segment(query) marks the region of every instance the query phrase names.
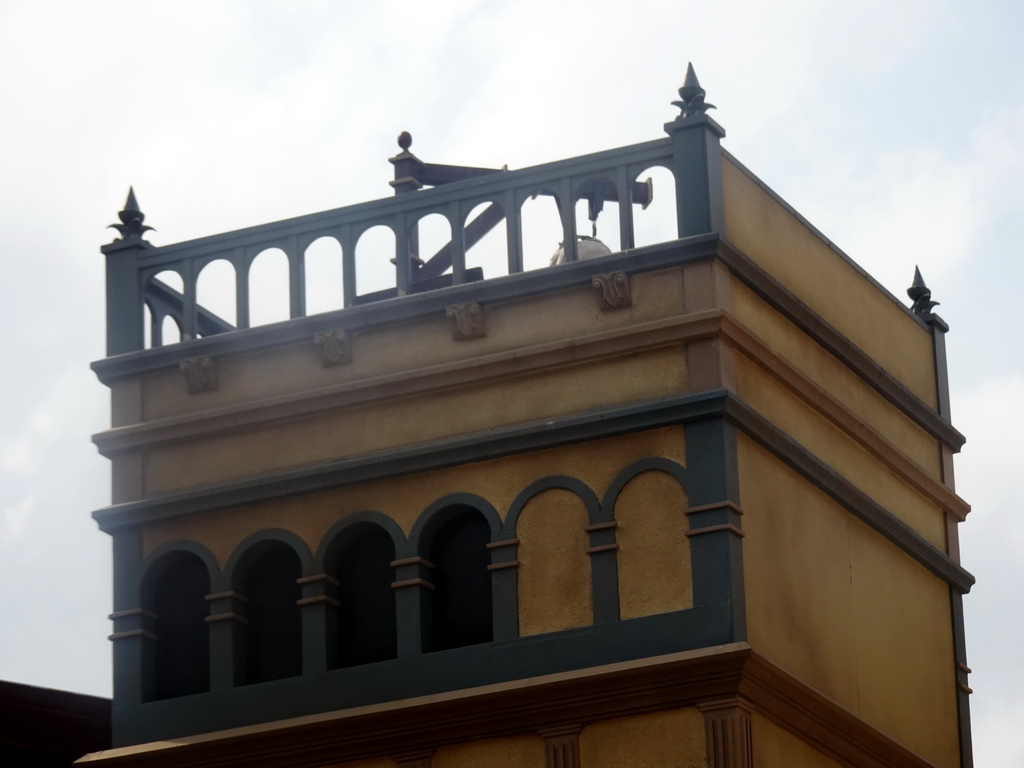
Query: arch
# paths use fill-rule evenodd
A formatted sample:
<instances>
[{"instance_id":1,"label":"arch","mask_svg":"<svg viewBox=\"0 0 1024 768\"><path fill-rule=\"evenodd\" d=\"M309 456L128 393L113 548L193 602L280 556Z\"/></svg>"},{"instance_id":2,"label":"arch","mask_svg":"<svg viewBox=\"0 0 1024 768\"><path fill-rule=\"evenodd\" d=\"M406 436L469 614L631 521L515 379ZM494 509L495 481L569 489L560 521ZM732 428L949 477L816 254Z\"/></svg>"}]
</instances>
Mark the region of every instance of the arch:
<instances>
[{"instance_id":1,"label":"arch","mask_svg":"<svg viewBox=\"0 0 1024 768\"><path fill-rule=\"evenodd\" d=\"M520 226L524 271L546 267L564 239L564 231L560 215L558 198L546 190L539 190L521 203L518 213Z\"/></svg>"},{"instance_id":2,"label":"arch","mask_svg":"<svg viewBox=\"0 0 1024 768\"><path fill-rule=\"evenodd\" d=\"M488 544L496 538L501 528L501 520L495 508L482 497L468 493L453 493L437 499L422 512L413 526L406 551L408 556L420 556L432 563L433 591L425 590L423 611L428 620L429 630L422 639L425 649L433 651L492 641L494 635L493 622L494 601Z\"/></svg>"},{"instance_id":3,"label":"arch","mask_svg":"<svg viewBox=\"0 0 1024 768\"><path fill-rule=\"evenodd\" d=\"M198 306L212 313L232 326L237 326L236 295L236 274L234 264L227 259L222 258L209 261L200 270L196 284L196 299Z\"/></svg>"},{"instance_id":4,"label":"arch","mask_svg":"<svg viewBox=\"0 0 1024 768\"><path fill-rule=\"evenodd\" d=\"M390 517L378 511L364 510L346 515L331 526L323 536L313 557L312 568L314 572L327 572L332 565L333 551L340 545L345 545L353 536L357 535L362 526L368 524L378 526L387 532L394 544L396 553L405 551L406 539L399 525Z\"/></svg>"},{"instance_id":5,"label":"arch","mask_svg":"<svg viewBox=\"0 0 1024 768\"><path fill-rule=\"evenodd\" d=\"M181 326L177 318L169 314L165 314L159 324L161 341L160 346L179 343L183 340L183 335Z\"/></svg>"},{"instance_id":6,"label":"arch","mask_svg":"<svg viewBox=\"0 0 1024 768\"><path fill-rule=\"evenodd\" d=\"M624 247L621 242L619 208L620 193L613 180L605 176L592 176L577 185L574 191L574 213L576 220L576 230L579 235L596 237L607 246L611 252L618 252ZM596 214L596 223L591 220L592 214ZM580 257L585 257L585 253L581 251ZM604 200L607 196L615 199ZM594 200L593 207L590 199Z\"/></svg>"},{"instance_id":7,"label":"arch","mask_svg":"<svg viewBox=\"0 0 1024 768\"><path fill-rule=\"evenodd\" d=\"M551 475L532 482L517 495L511 504L504 525L504 531L514 531L519 517L527 503L536 495L546 490L553 489L562 489L573 493L580 497L587 509L588 523L593 524L603 522L601 515L601 505L594 491L584 482L576 478L565 475Z\"/></svg>"},{"instance_id":8,"label":"arch","mask_svg":"<svg viewBox=\"0 0 1024 768\"><path fill-rule=\"evenodd\" d=\"M144 689L149 700L160 700L201 693L209 690L210 649L208 625L206 621L212 573L209 552L200 547L178 542L164 547L147 559L141 583L140 606L152 615L155 638L152 653L145 657L148 668L143 670Z\"/></svg>"},{"instance_id":9,"label":"arch","mask_svg":"<svg viewBox=\"0 0 1024 768\"><path fill-rule=\"evenodd\" d=\"M501 521L496 509L485 498L469 493L455 493L439 498L423 510L412 527L408 540L404 556L426 555L425 549L429 549L430 541L440 527L459 511L459 507L469 507L481 514L487 520L490 530L490 539L493 540L502 528Z\"/></svg>"},{"instance_id":10,"label":"arch","mask_svg":"<svg viewBox=\"0 0 1024 768\"><path fill-rule=\"evenodd\" d=\"M250 567L250 562L269 546L282 544L293 549L299 559L302 576L313 575L313 557L305 541L296 534L285 529L266 529L252 533L236 546L225 562L222 581L223 589L237 589L239 585L239 573Z\"/></svg>"},{"instance_id":11,"label":"arch","mask_svg":"<svg viewBox=\"0 0 1024 768\"><path fill-rule=\"evenodd\" d=\"M361 296L396 287L396 272L393 262L397 257L397 244L394 230L386 224L378 224L369 227L357 234L354 253L356 293Z\"/></svg>"},{"instance_id":12,"label":"arch","mask_svg":"<svg viewBox=\"0 0 1024 768\"><path fill-rule=\"evenodd\" d=\"M188 554L193 555L200 559L206 567L211 581L211 588L215 588L220 581L221 571L216 558L208 548L197 542L189 540L180 539L166 542L155 549L144 558L140 566L140 573L143 574L140 580L140 598L145 596L150 579L159 578L161 569L167 561L168 556L179 554Z\"/></svg>"},{"instance_id":13,"label":"arch","mask_svg":"<svg viewBox=\"0 0 1024 768\"><path fill-rule=\"evenodd\" d=\"M343 307L344 287L342 248L337 238L329 235L322 235L311 241L303 252L305 284L306 310L307 315L337 310Z\"/></svg>"},{"instance_id":14,"label":"arch","mask_svg":"<svg viewBox=\"0 0 1024 768\"><path fill-rule=\"evenodd\" d=\"M643 209L631 204L633 215L634 240L636 247L671 241L678 239L678 214L676 204L676 185L673 170L666 165L655 164L637 173L632 179L638 182L650 178L654 195L648 206Z\"/></svg>"},{"instance_id":15,"label":"arch","mask_svg":"<svg viewBox=\"0 0 1024 768\"><path fill-rule=\"evenodd\" d=\"M579 494L559 483L551 485L531 495L518 511L516 532L518 541L517 597L520 636L540 634L587 626L594 624L594 595L587 505Z\"/></svg>"},{"instance_id":16,"label":"arch","mask_svg":"<svg viewBox=\"0 0 1024 768\"><path fill-rule=\"evenodd\" d=\"M686 488L687 484L686 468L674 461L661 457L647 457L633 462L621 470L610 483L601 501L601 522L606 522L614 520L614 506L621 491L631 479L642 472L653 471L661 471L674 477L681 487Z\"/></svg>"},{"instance_id":17,"label":"arch","mask_svg":"<svg viewBox=\"0 0 1024 768\"><path fill-rule=\"evenodd\" d=\"M328 656L336 667L346 667L392 659L397 657L397 629L396 596L393 586L396 543L391 532L376 523L364 520L355 522L345 528L329 550L327 557L327 573L337 581L337 619L328 629L328 642L333 646Z\"/></svg>"},{"instance_id":18,"label":"arch","mask_svg":"<svg viewBox=\"0 0 1024 768\"><path fill-rule=\"evenodd\" d=\"M299 605L301 590L297 579L309 573L312 559L304 542L291 532L278 529L271 529L253 534L240 544L232 554L225 569L233 588L245 597L244 659L241 665L243 682L247 684L263 682L299 675L302 671L302 622Z\"/></svg>"},{"instance_id":19,"label":"arch","mask_svg":"<svg viewBox=\"0 0 1024 768\"><path fill-rule=\"evenodd\" d=\"M430 596L431 608L431 626L429 650L438 651L490 642L493 638L493 601L488 544L492 536L492 529L485 516L475 507L454 504L434 515L436 519L445 521L431 532L427 557L433 565L432 578L434 589Z\"/></svg>"},{"instance_id":20,"label":"arch","mask_svg":"<svg viewBox=\"0 0 1024 768\"><path fill-rule=\"evenodd\" d=\"M151 272L144 280L143 297L144 308L143 313L148 325L148 333L146 337L146 348L158 347L182 341L181 306L185 283L182 275L177 269L163 269L155 274ZM146 319L146 311L147 307L149 311ZM171 323L166 321L171 317Z\"/></svg>"},{"instance_id":21,"label":"arch","mask_svg":"<svg viewBox=\"0 0 1024 768\"><path fill-rule=\"evenodd\" d=\"M270 247L261 249L249 263L247 278L249 301L249 323L250 327L288 320L290 316L290 304L289 291L290 279L288 255L279 247Z\"/></svg>"},{"instance_id":22,"label":"arch","mask_svg":"<svg viewBox=\"0 0 1024 768\"><path fill-rule=\"evenodd\" d=\"M410 231L410 256L420 258L423 262L427 262L440 250L451 242L452 238L453 227L446 215L438 212L429 212L420 217L413 225ZM452 271L450 267L445 271Z\"/></svg>"},{"instance_id":23,"label":"arch","mask_svg":"<svg viewBox=\"0 0 1024 768\"><path fill-rule=\"evenodd\" d=\"M651 459L635 462L620 473L613 484L615 491L608 499L617 525L619 610L621 618L628 619L691 608L693 604L690 544L687 515L688 501L684 483L685 473L680 465L666 459Z\"/></svg>"}]
</instances>

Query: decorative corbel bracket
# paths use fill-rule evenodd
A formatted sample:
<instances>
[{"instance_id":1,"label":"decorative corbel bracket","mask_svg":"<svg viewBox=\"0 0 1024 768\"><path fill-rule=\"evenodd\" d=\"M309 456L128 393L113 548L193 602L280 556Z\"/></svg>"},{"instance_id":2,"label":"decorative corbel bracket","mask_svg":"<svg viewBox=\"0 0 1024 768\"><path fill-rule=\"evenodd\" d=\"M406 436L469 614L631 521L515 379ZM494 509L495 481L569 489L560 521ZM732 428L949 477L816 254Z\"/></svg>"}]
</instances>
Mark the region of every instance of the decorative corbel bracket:
<instances>
[{"instance_id":1,"label":"decorative corbel bracket","mask_svg":"<svg viewBox=\"0 0 1024 768\"><path fill-rule=\"evenodd\" d=\"M631 289L629 276L623 270L618 272L597 275L592 278L592 285L597 294L599 308L603 311L625 308L632 306Z\"/></svg>"},{"instance_id":2,"label":"decorative corbel bracket","mask_svg":"<svg viewBox=\"0 0 1024 768\"><path fill-rule=\"evenodd\" d=\"M457 305L446 308L445 312L446 316L454 321L453 340L460 341L483 337L485 332L483 307L477 302L469 302Z\"/></svg>"},{"instance_id":3,"label":"decorative corbel bracket","mask_svg":"<svg viewBox=\"0 0 1024 768\"><path fill-rule=\"evenodd\" d=\"M334 329L327 331L315 333L313 337L314 344L319 351L322 366L327 367L352 362L351 340L349 332L343 329Z\"/></svg>"},{"instance_id":4,"label":"decorative corbel bracket","mask_svg":"<svg viewBox=\"0 0 1024 768\"><path fill-rule=\"evenodd\" d=\"M215 362L209 355L199 356L199 357L184 359L179 364L179 370L183 372L185 378L188 394L194 394L211 391L216 391L218 387L217 374Z\"/></svg>"},{"instance_id":5,"label":"decorative corbel bracket","mask_svg":"<svg viewBox=\"0 0 1024 768\"><path fill-rule=\"evenodd\" d=\"M582 728L582 724L573 724L539 730L539 735L545 739L546 768L580 768L579 734Z\"/></svg>"}]
</instances>

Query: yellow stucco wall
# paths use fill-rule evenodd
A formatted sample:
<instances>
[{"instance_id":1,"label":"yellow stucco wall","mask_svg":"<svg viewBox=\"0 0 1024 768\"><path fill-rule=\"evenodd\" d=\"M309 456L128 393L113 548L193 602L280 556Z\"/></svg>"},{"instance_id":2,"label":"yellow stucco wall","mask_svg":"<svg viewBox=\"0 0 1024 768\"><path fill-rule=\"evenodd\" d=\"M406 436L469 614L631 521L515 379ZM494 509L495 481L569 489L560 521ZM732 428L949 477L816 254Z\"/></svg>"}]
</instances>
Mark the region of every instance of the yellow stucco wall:
<instances>
[{"instance_id":1,"label":"yellow stucco wall","mask_svg":"<svg viewBox=\"0 0 1024 768\"><path fill-rule=\"evenodd\" d=\"M679 344L547 371L524 377L506 377L472 386L324 412L299 420L269 424L233 433L203 437L151 448L145 456L145 493L151 494L248 476L272 470L324 461L616 404L686 392L685 353Z\"/></svg>"},{"instance_id":2,"label":"yellow stucco wall","mask_svg":"<svg viewBox=\"0 0 1024 768\"><path fill-rule=\"evenodd\" d=\"M706 768L704 726L703 715L693 707L677 709L601 721L587 725L581 732L579 737L581 766L585 768L661 768Z\"/></svg>"},{"instance_id":3,"label":"yellow stucco wall","mask_svg":"<svg viewBox=\"0 0 1024 768\"><path fill-rule=\"evenodd\" d=\"M685 534L688 528L685 511L688 505L685 492L673 477L661 472L653 471L639 474L623 488L616 503L615 516L617 523L619 597L621 618L626 619L689 608L693 605L689 538Z\"/></svg>"},{"instance_id":4,"label":"yellow stucco wall","mask_svg":"<svg viewBox=\"0 0 1024 768\"><path fill-rule=\"evenodd\" d=\"M790 732L758 714L754 712L752 719L753 764L757 766L795 768L844 768L845 764L837 762L794 735Z\"/></svg>"},{"instance_id":5,"label":"yellow stucco wall","mask_svg":"<svg viewBox=\"0 0 1024 768\"><path fill-rule=\"evenodd\" d=\"M743 400L848 480L922 535L935 546L944 551L946 546L946 520L944 511L900 478L846 433L795 395L761 367L742 354L736 354L737 392Z\"/></svg>"},{"instance_id":6,"label":"yellow stucco wall","mask_svg":"<svg viewBox=\"0 0 1024 768\"><path fill-rule=\"evenodd\" d=\"M836 358L800 331L735 278L732 287L732 311L736 319L751 333L763 342L771 352L791 365L904 453L936 480L942 479L937 441Z\"/></svg>"},{"instance_id":7,"label":"yellow stucco wall","mask_svg":"<svg viewBox=\"0 0 1024 768\"><path fill-rule=\"evenodd\" d=\"M742 434L738 438L740 479L744 504L744 567L749 641L754 650L937 766L957 766L959 761L951 619L948 586Z\"/></svg>"},{"instance_id":8,"label":"yellow stucco wall","mask_svg":"<svg viewBox=\"0 0 1024 768\"><path fill-rule=\"evenodd\" d=\"M472 493L487 499L504 518L515 496L534 480L554 474L570 475L583 481L600 497L619 471L640 456L662 456L685 465L685 445L682 427L669 427L512 456L349 487L147 524L143 529L143 543L146 554L165 543L180 539L201 541L223 565L235 547L250 534L269 528L285 528L299 535L313 551L330 526L347 515L364 510L376 510L390 516L407 535L421 512L435 500L451 493Z\"/></svg>"},{"instance_id":9,"label":"yellow stucco wall","mask_svg":"<svg viewBox=\"0 0 1024 768\"><path fill-rule=\"evenodd\" d=\"M546 764L544 740L539 735L530 734L499 738L478 740L440 747L431 757L431 768L484 768L490 766L513 766L517 768L545 768Z\"/></svg>"},{"instance_id":10,"label":"yellow stucco wall","mask_svg":"<svg viewBox=\"0 0 1024 768\"><path fill-rule=\"evenodd\" d=\"M936 401L934 361L931 335L860 272L831 249L829 245L780 204L728 158L723 156L722 175L725 209L725 237L829 323L871 356L920 398L934 408Z\"/></svg>"},{"instance_id":11,"label":"yellow stucco wall","mask_svg":"<svg viewBox=\"0 0 1024 768\"><path fill-rule=\"evenodd\" d=\"M683 313L683 271L679 267L631 276L632 307L602 313L589 279L576 288L504 303L485 305L486 336L468 341L455 341L452 337L453 322L441 313L406 323L370 329L352 334L352 363L323 368L312 339L291 345L224 357L218 366L219 390L191 396L186 392L181 372L172 368L146 376L142 381L143 415L146 421L206 410L425 367L465 361L526 346L544 344L622 328Z\"/></svg>"},{"instance_id":12,"label":"yellow stucco wall","mask_svg":"<svg viewBox=\"0 0 1024 768\"><path fill-rule=\"evenodd\" d=\"M518 595L520 636L531 635L590 625L592 621L593 596L589 557L586 551L589 541L585 528L588 524L587 511L580 497L566 490L550 489L542 492L529 501L517 520L516 531L520 542L517 552L521 565L518 571Z\"/></svg>"}]
</instances>

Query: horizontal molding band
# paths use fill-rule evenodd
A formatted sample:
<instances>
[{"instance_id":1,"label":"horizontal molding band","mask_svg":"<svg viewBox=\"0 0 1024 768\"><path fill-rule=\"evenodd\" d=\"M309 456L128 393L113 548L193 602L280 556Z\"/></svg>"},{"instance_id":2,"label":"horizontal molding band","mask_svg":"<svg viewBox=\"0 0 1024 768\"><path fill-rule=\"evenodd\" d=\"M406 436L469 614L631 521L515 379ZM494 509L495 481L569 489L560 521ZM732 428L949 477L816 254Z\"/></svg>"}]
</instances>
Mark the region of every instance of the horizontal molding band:
<instances>
[{"instance_id":1,"label":"horizontal molding band","mask_svg":"<svg viewBox=\"0 0 1024 768\"><path fill-rule=\"evenodd\" d=\"M436 567L434 563L420 556L416 556L395 560L390 562L390 566L395 568L410 565L418 565L430 569L432 569Z\"/></svg>"},{"instance_id":2,"label":"horizontal molding band","mask_svg":"<svg viewBox=\"0 0 1024 768\"><path fill-rule=\"evenodd\" d=\"M581 724L690 706L714 711L724 700L765 717L842 764L874 768L929 768L930 764L869 724L751 650L745 642L728 644L471 687L382 703L351 707L242 727L223 728L224 716L245 706L235 690L224 705L209 694L195 702L165 700L123 713L125 719L136 719L151 731L154 723L170 721L181 708L193 711L209 726L201 738L183 739L149 734L147 747L118 747L83 757L78 764L126 768L164 766L244 766L258 764L271 754L274 765L322 765L384 757L428 755L445 743L536 733L547 739L575 733ZM278 694L278 699L301 699L295 685L284 684L290 696Z\"/></svg>"},{"instance_id":3,"label":"horizontal molding band","mask_svg":"<svg viewBox=\"0 0 1024 768\"><path fill-rule=\"evenodd\" d=\"M830 497L869 526L884 536L934 574L963 593L968 592L975 581L973 576L917 532L823 462L773 424L736 397L729 397L726 403L726 415L743 431L782 460Z\"/></svg>"},{"instance_id":4,"label":"horizontal molding band","mask_svg":"<svg viewBox=\"0 0 1024 768\"><path fill-rule=\"evenodd\" d=\"M114 612L108 615L108 618L115 621L121 619L136 616L150 619L154 619L158 618L156 614L150 611L140 608L134 608Z\"/></svg>"},{"instance_id":5,"label":"horizontal molding band","mask_svg":"<svg viewBox=\"0 0 1024 768\"><path fill-rule=\"evenodd\" d=\"M340 607L340 601L325 595L319 595L311 597L298 599L296 603L299 607L322 604L326 604L336 608Z\"/></svg>"},{"instance_id":6,"label":"horizontal molding band","mask_svg":"<svg viewBox=\"0 0 1024 768\"><path fill-rule=\"evenodd\" d=\"M240 614L233 612L225 612L204 617L205 622L211 624L226 621L230 621L245 625L249 623L247 619Z\"/></svg>"},{"instance_id":7,"label":"horizontal molding band","mask_svg":"<svg viewBox=\"0 0 1024 768\"><path fill-rule=\"evenodd\" d=\"M106 507L92 513L100 528L108 533L163 519L406 475L585 441L727 415L738 426L876 531L880 532L926 568L962 592L968 592L975 579L945 554L727 390L714 391L664 398L514 426L311 466Z\"/></svg>"},{"instance_id":8,"label":"horizontal molding band","mask_svg":"<svg viewBox=\"0 0 1024 768\"><path fill-rule=\"evenodd\" d=\"M224 591L210 594L205 596L205 600L209 601L213 601L225 599L237 600L238 601L244 603L248 602L247 598L240 593L233 591Z\"/></svg>"},{"instance_id":9,"label":"horizontal molding band","mask_svg":"<svg viewBox=\"0 0 1024 768\"><path fill-rule=\"evenodd\" d=\"M807 335L818 343L883 397L936 438L959 452L966 439L932 408L897 380L872 358L734 246L723 240L718 245L717 254L737 278Z\"/></svg>"},{"instance_id":10,"label":"horizontal molding band","mask_svg":"<svg viewBox=\"0 0 1024 768\"><path fill-rule=\"evenodd\" d=\"M488 542L485 546L487 549L492 550L508 547L514 547L519 545L521 541L517 538L510 539Z\"/></svg>"},{"instance_id":11,"label":"horizontal molding band","mask_svg":"<svg viewBox=\"0 0 1024 768\"><path fill-rule=\"evenodd\" d=\"M423 578L412 578L391 582L390 586L394 589L399 589L411 587L422 587L433 591L435 589L435 585Z\"/></svg>"},{"instance_id":12,"label":"horizontal molding band","mask_svg":"<svg viewBox=\"0 0 1024 768\"><path fill-rule=\"evenodd\" d=\"M512 568L517 568L521 566L521 562L518 560L513 560L499 563L489 564L485 567L489 571L494 571Z\"/></svg>"},{"instance_id":13,"label":"horizontal molding band","mask_svg":"<svg viewBox=\"0 0 1024 768\"><path fill-rule=\"evenodd\" d=\"M741 538L745 536L744 532L739 528L731 524L722 524L718 525L710 526L689 530L685 534L686 537L692 537L704 534L714 533L723 531L732 533Z\"/></svg>"},{"instance_id":14,"label":"horizontal molding band","mask_svg":"<svg viewBox=\"0 0 1024 768\"><path fill-rule=\"evenodd\" d=\"M479 386L485 383L618 355L635 354L638 349L649 350L664 345L687 342L712 335L720 331L723 313L718 310L667 318L598 333L502 351L479 357L386 374L307 391L275 396L108 430L94 435L93 440L101 454L110 457L122 452L159 446L170 441L207 439L222 434L372 403L379 403L388 399L445 392L460 386Z\"/></svg>"},{"instance_id":15,"label":"horizontal molding band","mask_svg":"<svg viewBox=\"0 0 1024 768\"><path fill-rule=\"evenodd\" d=\"M743 516L742 509L733 502L726 500L718 502L691 507L685 509L685 514L690 515L711 511L728 510L738 515Z\"/></svg>"},{"instance_id":16,"label":"horizontal molding band","mask_svg":"<svg viewBox=\"0 0 1024 768\"><path fill-rule=\"evenodd\" d=\"M114 633L108 636L108 641L116 641L138 637L144 638L155 641L159 639L157 635L146 630L140 629L133 629Z\"/></svg>"},{"instance_id":17,"label":"horizontal molding band","mask_svg":"<svg viewBox=\"0 0 1024 768\"><path fill-rule=\"evenodd\" d=\"M901 478L925 496L961 521L965 520L970 508L952 489L929 474L887 439L829 393L786 361L772 353L763 342L727 314L722 320L722 333L738 350L793 393L806 404L856 441L878 460L886 464ZM927 432L927 426L910 418L912 422Z\"/></svg>"},{"instance_id":18,"label":"horizontal molding band","mask_svg":"<svg viewBox=\"0 0 1024 768\"><path fill-rule=\"evenodd\" d=\"M720 414L727 394L723 389L601 409L408 446L367 455L265 474L242 480L225 482L106 507L94 512L93 517L104 531L111 532L124 527L178 516L346 486L501 457L536 450L675 424Z\"/></svg>"},{"instance_id":19,"label":"horizontal molding band","mask_svg":"<svg viewBox=\"0 0 1024 768\"><path fill-rule=\"evenodd\" d=\"M296 579L296 583L300 585L320 583L325 583L331 586L339 586L340 582L335 578L328 574L324 573L317 574L303 577Z\"/></svg>"}]
</instances>

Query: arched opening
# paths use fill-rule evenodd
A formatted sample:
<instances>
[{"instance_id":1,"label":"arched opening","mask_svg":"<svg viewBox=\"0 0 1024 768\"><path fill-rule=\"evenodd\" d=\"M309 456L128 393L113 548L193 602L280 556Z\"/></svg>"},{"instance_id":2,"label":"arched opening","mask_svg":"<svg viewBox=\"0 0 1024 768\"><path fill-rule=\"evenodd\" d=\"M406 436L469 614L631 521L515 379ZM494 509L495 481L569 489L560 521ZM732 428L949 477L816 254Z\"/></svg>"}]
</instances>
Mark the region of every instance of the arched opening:
<instances>
[{"instance_id":1,"label":"arched opening","mask_svg":"<svg viewBox=\"0 0 1024 768\"><path fill-rule=\"evenodd\" d=\"M414 259L417 257L424 262L428 261L452 241L452 231L448 219L439 213L431 213L419 219L416 223L410 239L409 253ZM450 266L445 272L451 273Z\"/></svg>"},{"instance_id":2,"label":"arched opening","mask_svg":"<svg viewBox=\"0 0 1024 768\"><path fill-rule=\"evenodd\" d=\"M207 623L208 607L206 597L210 589L210 578L206 565L195 555L180 552L158 577L152 589L151 599L147 608L155 614L155 632L157 636L153 657L153 698L159 700L205 692L209 689L209 647Z\"/></svg>"},{"instance_id":3,"label":"arched opening","mask_svg":"<svg viewBox=\"0 0 1024 768\"><path fill-rule=\"evenodd\" d=\"M343 266L341 246L334 237L324 236L313 241L305 250L306 311L308 315L336 310L343 307Z\"/></svg>"},{"instance_id":4,"label":"arched opening","mask_svg":"<svg viewBox=\"0 0 1024 768\"><path fill-rule=\"evenodd\" d=\"M575 203L576 231L579 236L595 238L606 246L609 252L617 252L623 249L621 245L618 194L614 184L609 179L602 177L594 177L581 184L576 191L577 199ZM586 240L582 240L578 247L580 259L588 258L588 254L600 255L600 249L586 248Z\"/></svg>"},{"instance_id":5,"label":"arched opening","mask_svg":"<svg viewBox=\"0 0 1024 768\"><path fill-rule=\"evenodd\" d=\"M474 509L467 507L460 509L437 530L431 545L429 559L435 566L432 575L435 589L432 594L432 628L430 649L436 651L490 642L493 638L491 581L488 566L490 560L487 545L490 540L490 528L484 517Z\"/></svg>"},{"instance_id":6,"label":"arched opening","mask_svg":"<svg viewBox=\"0 0 1024 768\"><path fill-rule=\"evenodd\" d=\"M236 299L236 279L234 265L224 259L218 259L207 264L200 273L197 282L197 301L199 306L197 309L201 314L204 310L216 316L214 320L219 319L231 326L237 326ZM199 328L205 326L200 317Z\"/></svg>"},{"instance_id":7,"label":"arched opening","mask_svg":"<svg viewBox=\"0 0 1024 768\"><path fill-rule=\"evenodd\" d=\"M466 262L467 270L476 267L482 268L484 279L508 275L508 250L507 231L502 207L495 203L481 203L472 209L466 221L467 232L466 237Z\"/></svg>"},{"instance_id":8,"label":"arched opening","mask_svg":"<svg viewBox=\"0 0 1024 768\"><path fill-rule=\"evenodd\" d=\"M673 173L667 168L660 166L653 166L640 173L634 181L645 182L649 177L654 196L645 210L639 205L633 205L634 239L637 247L670 241L678 239L675 181Z\"/></svg>"},{"instance_id":9,"label":"arched opening","mask_svg":"<svg viewBox=\"0 0 1024 768\"><path fill-rule=\"evenodd\" d=\"M358 297L389 289L395 288L396 284L395 266L392 262L396 255L396 240L393 230L385 225L377 225L365 231L357 241L355 255L356 289Z\"/></svg>"},{"instance_id":10,"label":"arched opening","mask_svg":"<svg viewBox=\"0 0 1024 768\"><path fill-rule=\"evenodd\" d=\"M144 321L145 325L144 340L146 349L181 342L181 331L180 320L172 319L181 317L183 301L184 282L180 274L174 270L165 270L148 279L144 295Z\"/></svg>"},{"instance_id":11,"label":"arched opening","mask_svg":"<svg viewBox=\"0 0 1024 768\"><path fill-rule=\"evenodd\" d=\"M559 248L564 238L562 225L557 204L554 197L546 194L539 194L523 203L520 210L522 253L524 271L549 266L552 256Z\"/></svg>"},{"instance_id":12,"label":"arched opening","mask_svg":"<svg viewBox=\"0 0 1024 768\"><path fill-rule=\"evenodd\" d=\"M293 550L283 544L273 544L252 560L244 575L242 592L246 599L245 660L244 679L246 683L256 683L299 675L302 671L301 622L299 605L300 589L297 581L301 573L299 558Z\"/></svg>"},{"instance_id":13,"label":"arched opening","mask_svg":"<svg viewBox=\"0 0 1024 768\"><path fill-rule=\"evenodd\" d=\"M366 524L341 547L336 556L333 574L338 581L337 598L339 603L337 621L337 666L346 667L392 659L397 656L397 634L395 590L392 586L394 569L391 563L395 558L394 542L389 534L377 525Z\"/></svg>"},{"instance_id":14,"label":"arched opening","mask_svg":"<svg viewBox=\"0 0 1024 768\"><path fill-rule=\"evenodd\" d=\"M181 329L176 318L171 315L165 315L160 325L161 346L178 343L182 340L182 334Z\"/></svg>"},{"instance_id":15,"label":"arched opening","mask_svg":"<svg viewBox=\"0 0 1024 768\"><path fill-rule=\"evenodd\" d=\"M290 316L289 295L289 268L287 255L280 248L270 248L262 251L251 261L248 276L250 327L287 320Z\"/></svg>"}]
</instances>

